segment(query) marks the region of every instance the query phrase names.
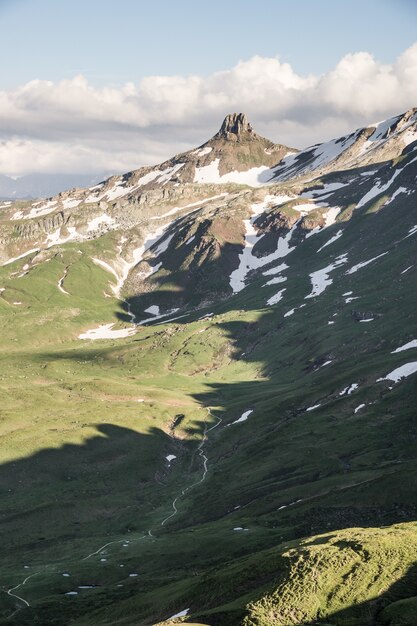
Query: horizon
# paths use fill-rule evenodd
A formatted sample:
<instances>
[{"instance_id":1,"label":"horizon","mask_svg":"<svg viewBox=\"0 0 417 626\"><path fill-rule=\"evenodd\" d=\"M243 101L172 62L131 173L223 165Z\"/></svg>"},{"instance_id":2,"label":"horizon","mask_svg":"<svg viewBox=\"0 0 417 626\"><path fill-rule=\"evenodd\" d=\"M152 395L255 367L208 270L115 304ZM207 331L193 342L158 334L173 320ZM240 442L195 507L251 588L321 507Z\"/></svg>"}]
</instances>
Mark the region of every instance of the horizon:
<instances>
[{"instance_id":1,"label":"horizon","mask_svg":"<svg viewBox=\"0 0 417 626\"><path fill-rule=\"evenodd\" d=\"M288 3L262 0L255 13L249 0L230 3L220 10L220 2L192 11L187 0L171 5L166 3L157 9L131 0L122 0L115 13L110 2L73 3L38 0L34 2L2 0L0 7L3 32L0 48L13 61L4 68L0 89L0 173L16 179L29 174L100 174L104 172L123 172L159 163L205 142L216 132L223 118L232 111L244 111L258 133L275 142L302 149L401 113L417 105L417 39L415 35L417 8L411 1L369 0L363 7L358 0L345 5L323 0L314 4L304 0L291 7ZM16 47L16 32L31 24ZM388 41L380 37L385 27L391 33Z\"/></svg>"}]
</instances>

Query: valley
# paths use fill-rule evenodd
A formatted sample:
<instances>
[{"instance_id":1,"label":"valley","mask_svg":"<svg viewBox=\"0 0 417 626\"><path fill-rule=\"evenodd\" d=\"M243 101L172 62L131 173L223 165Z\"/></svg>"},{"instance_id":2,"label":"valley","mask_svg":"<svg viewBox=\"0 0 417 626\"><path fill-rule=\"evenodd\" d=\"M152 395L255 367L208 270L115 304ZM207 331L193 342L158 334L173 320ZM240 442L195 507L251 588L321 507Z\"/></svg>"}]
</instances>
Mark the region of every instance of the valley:
<instances>
[{"instance_id":1,"label":"valley","mask_svg":"<svg viewBox=\"0 0 417 626\"><path fill-rule=\"evenodd\" d=\"M213 626L323 625L342 626L412 626L416 608L417 495L415 474L417 341L415 296L416 234L417 114L414 110L336 140L298 151L258 136L242 113L229 115L211 140L154 168L146 167L102 182L89 189L75 189L41 201L0 202L1 442L2 544L0 624L113 625L192 623Z\"/></svg>"}]
</instances>

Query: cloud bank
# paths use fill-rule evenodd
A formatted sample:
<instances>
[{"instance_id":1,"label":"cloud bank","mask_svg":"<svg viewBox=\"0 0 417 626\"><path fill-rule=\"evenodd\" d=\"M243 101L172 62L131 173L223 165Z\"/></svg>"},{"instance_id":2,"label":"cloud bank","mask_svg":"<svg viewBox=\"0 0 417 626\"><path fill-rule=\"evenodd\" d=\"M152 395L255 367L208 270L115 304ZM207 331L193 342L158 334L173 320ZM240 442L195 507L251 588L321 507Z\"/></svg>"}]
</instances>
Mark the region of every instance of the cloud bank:
<instances>
[{"instance_id":1,"label":"cloud bank","mask_svg":"<svg viewBox=\"0 0 417 626\"><path fill-rule=\"evenodd\" d=\"M202 143L217 131L225 115L234 111L244 111L258 132L278 142L301 148L371 123L417 105L417 42L389 65L380 64L369 52L359 52L347 55L327 74L303 76L297 74L290 65L277 59L256 56L229 69L206 76L153 76L145 78L137 85L129 82L120 88L94 88L82 75L56 83L48 81L33 80L12 91L0 91L0 173L16 176L35 172L50 173L92 173L104 171L123 171L159 162L177 153Z\"/></svg>"}]
</instances>

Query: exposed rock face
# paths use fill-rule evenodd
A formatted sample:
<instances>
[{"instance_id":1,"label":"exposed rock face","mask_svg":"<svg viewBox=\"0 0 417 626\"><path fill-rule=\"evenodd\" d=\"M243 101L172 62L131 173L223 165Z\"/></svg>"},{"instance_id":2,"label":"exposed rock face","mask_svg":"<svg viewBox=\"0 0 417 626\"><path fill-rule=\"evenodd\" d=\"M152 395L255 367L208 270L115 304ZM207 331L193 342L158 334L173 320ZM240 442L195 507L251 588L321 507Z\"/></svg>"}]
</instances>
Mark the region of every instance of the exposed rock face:
<instances>
[{"instance_id":1,"label":"exposed rock face","mask_svg":"<svg viewBox=\"0 0 417 626\"><path fill-rule=\"evenodd\" d=\"M39 236L53 232L58 228L68 223L72 216L62 211L58 212L40 219L14 224L14 232L16 236L22 239L35 239Z\"/></svg>"},{"instance_id":2,"label":"exposed rock face","mask_svg":"<svg viewBox=\"0 0 417 626\"><path fill-rule=\"evenodd\" d=\"M253 130L244 113L234 113L227 115L223 122L219 132L216 136L231 141L253 140L257 137Z\"/></svg>"}]
</instances>

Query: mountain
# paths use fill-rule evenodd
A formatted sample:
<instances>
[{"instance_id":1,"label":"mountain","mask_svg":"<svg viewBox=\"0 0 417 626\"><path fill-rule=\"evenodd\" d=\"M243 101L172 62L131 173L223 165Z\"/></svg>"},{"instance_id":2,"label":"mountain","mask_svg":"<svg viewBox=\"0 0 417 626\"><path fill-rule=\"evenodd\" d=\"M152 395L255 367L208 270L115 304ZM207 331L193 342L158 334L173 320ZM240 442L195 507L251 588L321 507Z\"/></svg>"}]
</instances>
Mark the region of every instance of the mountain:
<instances>
[{"instance_id":1,"label":"mountain","mask_svg":"<svg viewBox=\"0 0 417 626\"><path fill-rule=\"evenodd\" d=\"M31 174L16 178L10 177L0 174L0 200L32 199L43 197L48 197L57 194L62 191L71 189L77 187L83 187L96 184L108 176L108 173L103 173L99 175L73 174Z\"/></svg>"},{"instance_id":2,"label":"mountain","mask_svg":"<svg viewBox=\"0 0 417 626\"><path fill-rule=\"evenodd\" d=\"M205 144L160 164L109 178L89 188L62 192L45 200L0 203L1 430L3 458L0 475L3 502L0 624L149 625L184 622L212 626L326 625L339 626L414 626L417 607L416 547L416 398L417 359L415 270L417 143L417 113L413 110L338 139L298 151L258 136L242 113L227 115L219 131Z\"/></svg>"},{"instance_id":3,"label":"mountain","mask_svg":"<svg viewBox=\"0 0 417 626\"><path fill-rule=\"evenodd\" d=\"M416 141L417 137L416 123L417 119L417 109L413 108L405 113L365 128L361 128L350 134L322 144L318 144L285 159L279 164L275 171L275 179L281 181L314 175L315 177L335 170L350 169L361 166L388 161L397 158L407 146Z\"/></svg>"}]
</instances>

